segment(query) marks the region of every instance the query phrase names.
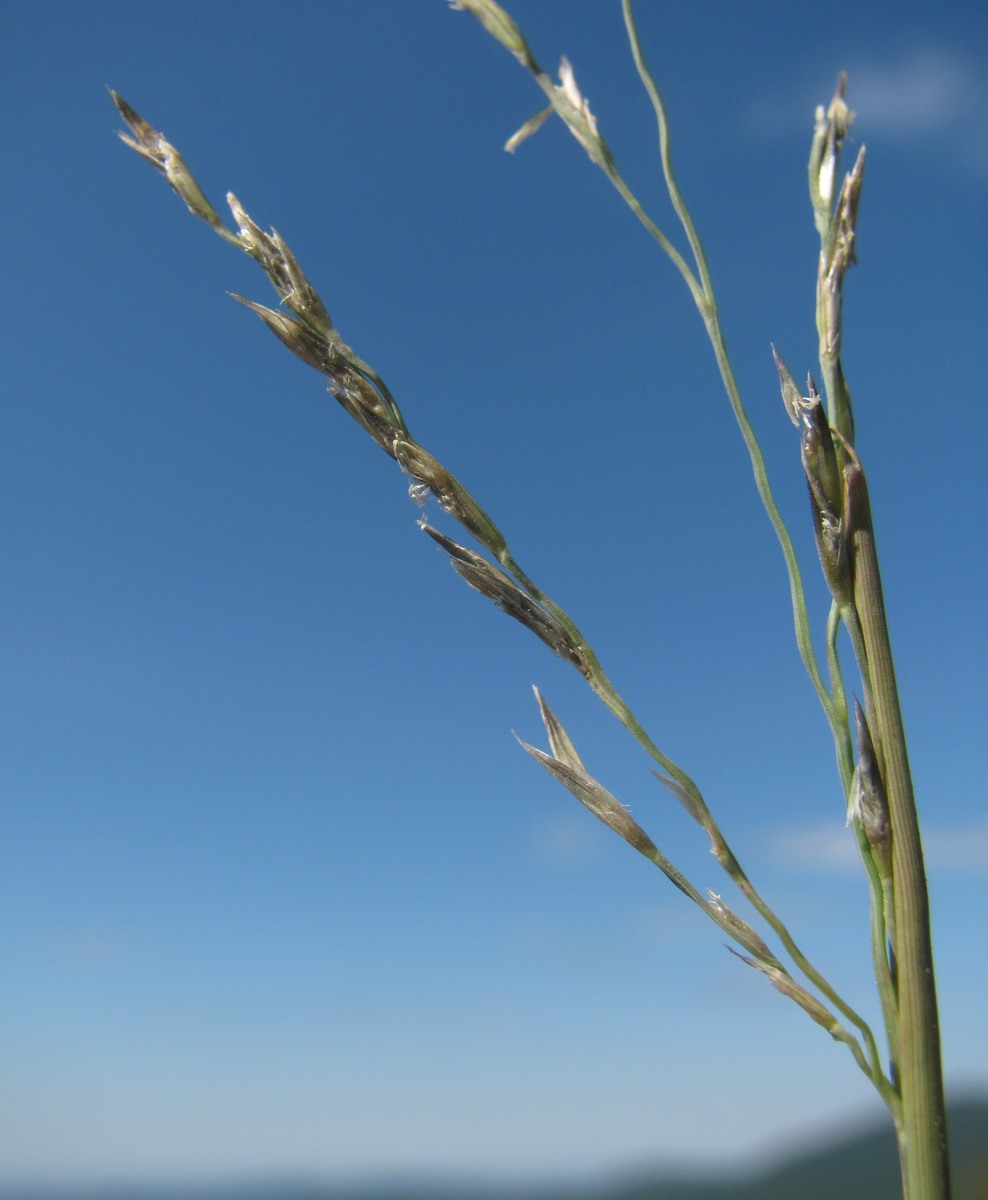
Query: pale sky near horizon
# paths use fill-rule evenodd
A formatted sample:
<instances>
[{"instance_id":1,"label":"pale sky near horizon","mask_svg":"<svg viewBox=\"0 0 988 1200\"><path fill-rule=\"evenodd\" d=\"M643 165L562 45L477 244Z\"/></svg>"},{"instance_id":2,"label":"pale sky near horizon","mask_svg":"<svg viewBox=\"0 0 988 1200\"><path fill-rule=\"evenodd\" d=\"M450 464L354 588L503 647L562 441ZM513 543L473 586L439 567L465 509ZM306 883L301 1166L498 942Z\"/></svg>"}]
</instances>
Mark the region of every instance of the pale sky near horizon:
<instances>
[{"instance_id":1,"label":"pale sky near horizon","mask_svg":"<svg viewBox=\"0 0 988 1200\"><path fill-rule=\"evenodd\" d=\"M512 735L545 745L529 685L538 684L593 771L686 873L743 911L699 833L651 775L652 764L563 662L461 583L421 532L400 471L228 292L275 303L262 273L188 214L158 174L117 140L111 86L177 145L217 206L231 189L257 221L285 236L350 345L386 379L415 435L487 505L527 572L571 613L653 738L697 778L739 856L810 955L864 1015L878 1021L868 964L867 909L822 718L793 646L784 572L697 317L681 281L570 137L552 122L510 156L502 144L540 106L541 92L473 19L438 0L67 4L0 14L6 311L0 330L3 657L0 876L0 1181L402 1173L582 1178L650 1163L714 1164L765 1154L881 1114L848 1053L723 948L720 932L522 753ZM843 0L829 6L676 2L638 4L642 40L669 107L677 173L708 253L740 384L803 560L815 620L825 616L794 432L780 403L769 346L775 343L798 378L816 368L813 293L817 246L804 185L813 110L847 69L855 140L868 146L857 265L847 283L845 358L872 495L930 872L947 1077L955 1092L987 1089L988 812L984 798L986 553L983 363L988 294L988 12L974 1L937 7ZM508 4L549 70L566 54L629 183L680 245L659 181L652 114L631 65L616 1Z\"/></svg>"}]
</instances>

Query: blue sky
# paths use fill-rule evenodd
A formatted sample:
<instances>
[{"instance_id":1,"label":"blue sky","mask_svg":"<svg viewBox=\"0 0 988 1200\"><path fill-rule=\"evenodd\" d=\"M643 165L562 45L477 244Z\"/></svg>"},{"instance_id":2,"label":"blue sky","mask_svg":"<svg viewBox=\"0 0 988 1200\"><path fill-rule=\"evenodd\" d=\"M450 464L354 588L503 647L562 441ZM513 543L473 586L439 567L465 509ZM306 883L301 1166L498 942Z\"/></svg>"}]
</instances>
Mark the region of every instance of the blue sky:
<instances>
[{"instance_id":1,"label":"blue sky","mask_svg":"<svg viewBox=\"0 0 988 1200\"><path fill-rule=\"evenodd\" d=\"M574 142L552 123L510 157L502 145L542 97L502 47L439 0L346 0L278 6L221 2L7 6L0 20L5 188L2 471L3 801L0 1155L6 1177L82 1179L425 1171L580 1177L650 1162L732 1160L879 1114L850 1056L723 949L718 931L522 754L510 733L544 745L530 684L538 683L595 773L698 884L724 891L700 834L651 777L649 761L564 664L463 585L420 531L400 472L228 291L271 302L261 273L187 214L159 177L115 138L111 85L176 144L217 205L228 189L290 243L348 342L385 377L414 433L489 508L527 571L573 615L653 737L698 779L741 859L819 965L871 1017L865 905L823 722L792 645L783 568L687 291ZM876 517L916 783L928 842L947 1077L957 1091L988 1084L984 918L988 896L988 820L984 800L986 546L983 377L988 179L988 17L983 6L836 2L824 22L809 5L641 4L640 32L669 106L678 176L707 247L740 383L801 552L818 620L824 615L794 433L780 403L768 345L774 341L798 376L814 366L815 236L804 187L811 114L847 68L857 138L869 146L856 269L849 278L844 352ZM511 7L546 67L566 54L626 177L668 231L648 105L632 72L617 4L520 0Z\"/></svg>"}]
</instances>

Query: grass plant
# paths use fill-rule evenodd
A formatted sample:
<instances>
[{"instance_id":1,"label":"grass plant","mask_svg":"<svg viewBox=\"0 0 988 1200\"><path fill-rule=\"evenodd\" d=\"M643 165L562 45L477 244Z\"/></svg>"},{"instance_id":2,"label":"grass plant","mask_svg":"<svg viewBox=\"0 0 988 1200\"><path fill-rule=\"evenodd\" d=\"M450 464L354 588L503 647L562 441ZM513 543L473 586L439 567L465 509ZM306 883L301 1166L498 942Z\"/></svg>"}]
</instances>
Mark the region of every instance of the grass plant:
<instances>
[{"instance_id":1,"label":"grass plant","mask_svg":"<svg viewBox=\"0 0 988 1200\"><path fill-rule=\"evenodd\" d=\"M630 0L621 1L633 61L654 112L665 185L689 252L683 255L630 191L565 58L556 82L541 68L514 19L492 0L461 0L452 7L467 11L518 60L549 102L506 143L512 152L554 114L561 120L681 276L702 320L751 463L756 489L779 543L788 574L796 643L834 744L840 785L870 891L872 957L884 1028L884 1047L866 1022L823 976L745 872L694 778L657 745L622 698L580 628L517 562L503 533L465 486L415 438L385 381L340 336L323 302L281 236L258 225L231 193L227 198L235 227L227 227L173 146L118 95L111 95L130 132L122 139L158 169L194 214L261 266L278 295L277 309L238 296L287 348L322 375L331 394L409 478L409 493L420 505L430 495L477 548L469 548L420 518L421 529L445 552L458 575L569 662L654 761L656 775L705 833L716 861L747 901L765 936L711 891L702 892L663 854L622 803L588 772L564 727L538 691L536 697L548 740L548 751L521 743L530 756L603 822L649 860L727 935L739 956L847 1049L889 1109L897 1134L905 1200L947 1200L949 1189L938 1023L923 856L887 625L865 469L855 448L855 416L841 360L843 284L855 257L856 220L865 164L864 148L838 186L841 151L854 115L846 104L843 75L828 106L817 108L809 162L810 205L820 240L816 301L821 389L810 375L802 387L774 349L784 407L797 430L820 564L832 599L819 662L797 554L772 495L765 462L735 381L704 250L674 176L667 114L638 37ZM850 705L838 640L842 628L849 638L862 702Z\"/></svg>"}]
</instances>

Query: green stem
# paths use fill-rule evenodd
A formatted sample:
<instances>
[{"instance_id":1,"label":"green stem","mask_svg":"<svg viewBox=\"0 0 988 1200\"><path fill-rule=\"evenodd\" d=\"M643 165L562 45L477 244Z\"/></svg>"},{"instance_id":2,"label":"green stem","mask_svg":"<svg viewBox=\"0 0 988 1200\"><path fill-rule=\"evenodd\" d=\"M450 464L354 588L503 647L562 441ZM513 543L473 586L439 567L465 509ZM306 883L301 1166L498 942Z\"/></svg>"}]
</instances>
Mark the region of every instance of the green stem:
<instances>
[{"instance_id":1,"label":"green stem","mask_svg":"<svg viewBox=\"0 0 988 1200\"><path fill-rule=\"evenodd\" d=\"M843 734L837 746L838 766L845 797L849 797L854 765L853 747L850 734L849 713L837 642L842 623L841 609L835 601L831 606L826 629L826 645L831 698L838 727Z\"/></svg>"},{"instance_id":2,"label":"green stem","mask_svg":"<svg viewBox=\"0 0 988 1200\"><path fill-rule=\"evenodd\" d=\"M893 884L895 920L895 957L899 1043L899 1083L902 1107L900 1148L905 1200L949 1200L950 1188L940 1044L927 889L919 827L888 630L869 499L864 477L860 474L854 526L855 599L871 681L873 709L870 722L884 778L892 827Z\"/></svg>"},{"instance_id":3,"label":"green stem","mask_svg":"<svg viewBox=\"0 0 988 1200\"><path fill-rule=\"evenodd\" d=\"M720 322L713 285L704 250L672 170L668 120L661 94L646 63L634 19L631 0L622 0L624 19L636 68L652 104L658 124L661 163L669 196L692 250L699 280L686 267L678 253L671 250L667 240L642 210L637 200L613 167L607 171L617 189L646 229L660 244L683 275L703 319L728 399L747 449L757 490L783 554L789 581L795 635L799 653L830 726L841 771L844 776L850 735L845 710L843 719L824 683L813 647L804 589L798 562L788 531L774 500L762 452L740 396Z\"/></svg>"}]
</instances>

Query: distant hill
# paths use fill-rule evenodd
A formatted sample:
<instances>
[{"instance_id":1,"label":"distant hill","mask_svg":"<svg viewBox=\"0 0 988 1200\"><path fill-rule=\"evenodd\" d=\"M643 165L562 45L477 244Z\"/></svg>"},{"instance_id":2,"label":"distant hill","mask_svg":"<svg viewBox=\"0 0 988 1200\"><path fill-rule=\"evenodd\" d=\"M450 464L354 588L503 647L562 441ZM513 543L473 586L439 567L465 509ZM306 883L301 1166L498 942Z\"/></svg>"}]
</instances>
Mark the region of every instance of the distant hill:
<instances>
[{"instance_id":1,"label":"distant hill","mask_svg":"<svg viewBox=\"0 0 988 1200\"><path fill-rule=\"evenodd\" d=\"M820 1149L783 1160L757 1174L725 1180L724 1175L705 1181L694 1176L674 1180L655 1177L598 1192L591 1200L901 1200L897 1146L891 1129L882 1129L841 1138ZM953 1200L988 1200L988 1100L971 1100L952 1105L948 1117L953 1178Z\"/></svg>"},{"instance_id":2,"label":"distant hill","mask_svg":"<svg viewBox=\"0 0 988 1200\"><path fill-rule=\"evenodd\" d=\"M716 1177L645 1175L592 1188L541 1187L501 1189L444 1182L354 1187L298 1181L237 1183L199 1187L134 1186L68 1187L0 1187L0 1200L901 1200L895 1140L891 1131L884 1128L836 1139L825 1147L784 1159L766 1170L728 1178L723 1172ZM954 1200L988 1200L988 1099L969 1100L950 1105L949 1122L954 1180Z\"/></svg>"}]
</instances>

